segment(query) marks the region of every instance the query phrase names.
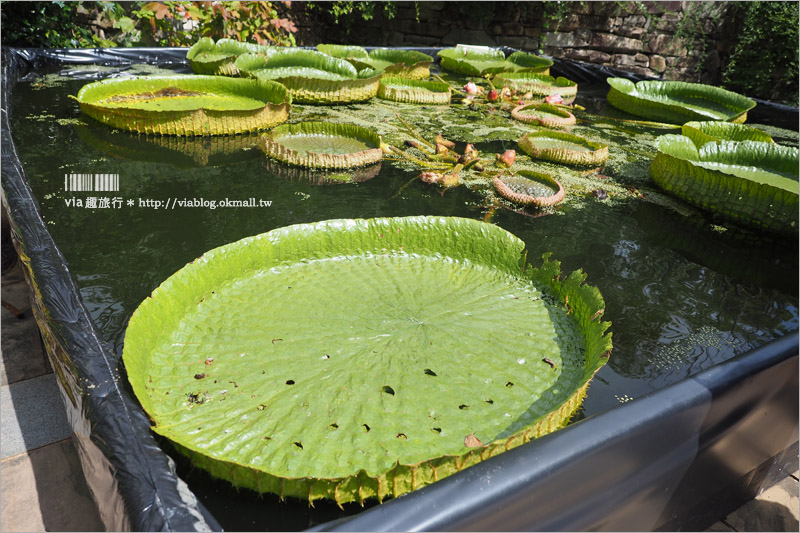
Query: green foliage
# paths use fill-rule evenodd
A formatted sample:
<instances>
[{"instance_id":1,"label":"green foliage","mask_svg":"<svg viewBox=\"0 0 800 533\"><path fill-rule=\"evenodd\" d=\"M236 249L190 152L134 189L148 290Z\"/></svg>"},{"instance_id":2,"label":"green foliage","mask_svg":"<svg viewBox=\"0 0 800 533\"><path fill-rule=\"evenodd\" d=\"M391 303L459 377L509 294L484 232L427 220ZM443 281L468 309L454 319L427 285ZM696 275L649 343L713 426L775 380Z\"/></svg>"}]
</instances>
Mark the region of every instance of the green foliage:
<instances>
[{"instance_id":1,"label":"green foliage","mask_svg":"<svg viewBox=\"0 0 800 533\"><path fill-rule=\"evenodd\" d=\"M758 97L779 100L787 100L793 105L797 104L798 86L798 2L736 2L732 6L743 19L737 43L723 74L724 85L728 88Z\"/></svg>"},{"instance_id":2,"label":"green foliage","mask_svg":"<svg viewBox=\"0 0 800 533\"><path fill-rule=\"evenodd\" d=\"M282 2L256 1L204 2L197 1L135 2L2 2L3 44L11 46L59 48L134 46L189 46L202 37L229 38L245 42L291 46L295 44L294 34L297 30L293 21L280 15Z\"/></svg>"},{"instance_id":3,"label":"green foliage","mask_svg":"<svg viewBox=\"0 0 800 533\"><path fill-rule=\"evenodd\" d=\"M306 13L326 13L333 17L333 22L335 26L344 25L345 33L349 35L355 23L356 27L360 23L372 21L376 15L376 7L379 7L384 17L389 20L394 18L397 12L397 6L396 2L388 1L384 2L372 1L341 1L316 3L318 2L304 2Z\"/></svg>"}]
</instances>

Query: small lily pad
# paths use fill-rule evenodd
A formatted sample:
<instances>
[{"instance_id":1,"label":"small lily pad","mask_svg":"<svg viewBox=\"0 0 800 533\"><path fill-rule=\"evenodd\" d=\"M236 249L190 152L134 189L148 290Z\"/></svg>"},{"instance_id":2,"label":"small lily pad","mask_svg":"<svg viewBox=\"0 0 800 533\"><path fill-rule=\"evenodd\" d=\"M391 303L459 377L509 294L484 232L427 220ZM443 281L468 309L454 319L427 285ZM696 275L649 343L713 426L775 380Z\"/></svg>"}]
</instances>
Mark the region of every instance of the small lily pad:
<instances>
[{"instance_id":1,"label":"small lily pad","mask_svg":"<svg viewBox=\"0 0 800 533\"><path fill-rule=\"evenodd\" d=\"M730 141L754 141L772 143L774 142L771 136L764 132L754 127L729 122L709 121L704 122L688 122L682 126L682 134L690 138L698 148L707 142Z\"/></svg>"},{"instance_id":2,"label":"small lily pad","mask_svg":"<svg viewBox=\"0 0 800 533\"><path fill-rule=\"evenodd\" d=\"M551 104L531 104L518 106L511 111L511 116L516 120L527 123L553 128L565 127L575 125L577 121L574 115L564 109Z\"/></svg>"},{"instance_id":3,"label":"small lily pad","mask_svg":"<svg viewBox=\"0 0 800 533\"><path fill-rule=\"evenodd\" d=\"M317 46L317 50L329 55L345 59L351 62L360 72L369 69L375 74L380 74L415 79L427 79L430 75L430 66L433 61L431 56L415 50L402 50L386 48L377 48L368 52L363 47L350 45L321 44Z\"/></svg>"},{"instance_id":4,"label":"small lily pad","mask_svg":"<svg viewBox=\"0 0 800 533\"><path fill-rule=\"evenodd\" d=\"M284 122L288 117L291 99L285 87L276 82L199 75L185 76L114 78L88 84L81 88L76 98L83 112L97 120L111 126L140 133L163 135L221 135L263 130Z\"/></svg>"},{"instance_id":5,"label":"small lily pad","mask_svg":"<svg viewBox=\"0 0 800 533\"><path fill-rule=\"evenodd\" d=\"M193 71L198 74L236 76L239 72L235 65L235 58L245 53L255 53L267 56L279 50L278 46L267 46L241 42L229 39L221 39L216 42L207 37L203 37L187 51L186 57L189 61Z\"/></svg>"},{"instance_id":6,"label":"small lily pad","mask_svg":"<svg viewBox=\"0 0 800 533\"><path fill-rule=\"evenodd\" d=\"M447 83L436 81L415 80L407 78L391 76L391 77L384 76L380 81L378 93L378 97L389 100L407 103L418 104L441 104L445 105L450 103L451 95L451 88Z\"/></svg>"},{"instance_id":7,"label":"small lily pad","mask_svg":"<svg viewBox=\"0 0 800 533\"><path fill-rule=\"evenodd\" d=\"M268 157L296 166L329 169L344 169L370 165L382 160L381 138L372 131L355 125L320 122L301 122L277 127L264 134L264 149Z\"/></svg>"},{"instance_id":8,"label":"small lily pad","mask_svg":"<svg viewBox=\"0 0 800 533\"><path fill-rule=\"evenodd\" d=\"M590 141L580 136L560 132L548 131L529 132L518 140L519 147L526 153L534 158L552 161L560 163L590 166L601 165L608 159L608 146L600 143Z\"/></svg>"},{"instance_id":9,"label":"small lily pad","mask_svg":"<svg viewBox=\"0 0 800 533\"><path fill-rule=\"evenodd\" d=\"M556 179L549 175L533 171L520 171L516 174L509 176L502 175L496 176L492 182L499 195L513 203L525 206L545 207L555 205L561 202L565 196L565 191L563 187Z\"/></svg>"}]
</instances>

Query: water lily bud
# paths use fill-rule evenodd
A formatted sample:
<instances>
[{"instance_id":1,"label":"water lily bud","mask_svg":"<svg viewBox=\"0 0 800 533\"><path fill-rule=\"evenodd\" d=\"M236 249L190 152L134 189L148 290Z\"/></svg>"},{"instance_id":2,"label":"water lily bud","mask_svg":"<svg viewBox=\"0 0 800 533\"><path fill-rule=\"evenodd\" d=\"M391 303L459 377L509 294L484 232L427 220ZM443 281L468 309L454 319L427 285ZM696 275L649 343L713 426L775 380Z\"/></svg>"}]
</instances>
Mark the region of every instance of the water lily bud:
<instances>
[{"instance_id":1,"label":"water lily bud","mask_svg":"<svg viewBox=\"0 0 800 533\"><path fill-rule=\"evenodd\" d=\"M510 167L514 164L516 157L516 151L512 149L508 149L502 154L497 154L496 159L498 166Z\"/></svg>"},{"instance_id":2,"label":"water lily bud","mask_svg":"<svg viewBox=\"0 0 800 533\"><path fill-rule=\"evenodd\" d=\"M467 144L464 151L464 155L466 155L471 159L477 158L479 154L473 144Z\"/></svg>"},{"instance_id":3,"label":"water lily bud","mask_svg":"<svg viewBox=\"0 0 800 533\"><path fill-rule=\"evenodd\" d=\"M434 184L440 182L438 181L442 178L442 174L431 171L426 171L419 174L419 179L426 183L430 183Z\"/></svg>"},{"instance_id":4,"label":"water lily bud","mask_svg":"<svg viewBox=\"0 0 800 533\"><path fill-rule=\"evenodd\" d=\"M468 94L478 94L478 87L474 82L470 81L463 87L464 91Z\"/></svg>"},{"instance_id":5,"label":"water lily bud","mask_svg":"<svg viewBox=\"0 0 800 533\"><path fill-rule=\"evenodd\" d=\"M449 149L444 145L440 143L436 143L435 153L438 155L442 155L448 153Z\"/></svg>"},{"instance_id":6,"label":"water lily bud","mask_svg":"<svg viewBox=\"0 0 800 533\"><path fill-rule=\"evenodd\" d=\"M505 86L501 89L500 93L500 97L503 98L512 96L512 91L509 87Z\"/></svg>"},{"instance_id":7,"label":"water lily bud","mask_svg":"<svg viewBox=\"0 0 800 533\"><path fill-rule=\"evenodd\" d=\"M380 148L384 155L388 155L391 154L391 150L392 151L390 146L382 142L380 144Z\"/></svg>"},{"instance_id":8,"label":"water lily bud","mask_svg":"<svg viewBox=\"0 0 800 533\"><path fill-rule=\"evenodd\" d=\"M495 89L491 89L488 93L487 95L487 99L492 102L496 101L499 97L498 93Z\"/></svg>"},{"instance_id":9,"label":"water lily bud","mask_svg":"<svg viewBox=\"0 0 800 533\"><path fill-rule=\"evenodd\" d=\"M545 102L551 104L559 104L563 103L563 98L558 94L553 94L551 95L550 95L545 98Z\"/></svg>"},{"instance_id":10,"label":"water lily bud","mask_svg":"<svg viewBox=\"0 0 800 533\"><path fill-rule=\"evenodd\" d=\"M446 188L457 186L460 182L458 173L459 172L455 171L447 174L444 174L438 184Z\"/></svg>"}]
</instances>

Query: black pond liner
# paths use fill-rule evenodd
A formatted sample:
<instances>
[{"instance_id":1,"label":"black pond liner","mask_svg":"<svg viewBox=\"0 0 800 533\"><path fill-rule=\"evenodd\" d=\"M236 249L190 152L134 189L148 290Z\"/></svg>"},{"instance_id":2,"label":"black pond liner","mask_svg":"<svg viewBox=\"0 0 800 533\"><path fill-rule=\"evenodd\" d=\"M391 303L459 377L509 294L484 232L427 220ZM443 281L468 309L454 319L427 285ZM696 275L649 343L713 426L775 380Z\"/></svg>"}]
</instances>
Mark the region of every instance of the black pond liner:
<instances>
[{"instance_id":1,"label":"black pond liner","mask_svg":"<svg viewBox=\"0 0 800 533\"><path fill-rule=\"evenodd\" d=\"M476 465L432 485L343 519L318 525L315 530L695 530L703 528L797 469L798 411L798 336L792 333L648 395L589 418ZM162 451L149 429L149 420L131 394L118 361L99 334L82 302L69 268L45 226L19 160L10 131L8 102L15 83L35 69L63 68L74 64L116 66L122 71L139 62L189 72L184 49L42 50L2 49L2 199L32 293L32 305L59 383L83 469L107 530L162 531L222 530L220 525L176 473L175 463ZM627 76L622 72L557 59L552 71L581 83L601 83L607 76ZM760 102L757 108L783 120L766 122L789 128L797 127L797 109ZM418 48L434 57L437 49ZM75 74L91 80L92 71Z\"/></svg>"}]
</instances>

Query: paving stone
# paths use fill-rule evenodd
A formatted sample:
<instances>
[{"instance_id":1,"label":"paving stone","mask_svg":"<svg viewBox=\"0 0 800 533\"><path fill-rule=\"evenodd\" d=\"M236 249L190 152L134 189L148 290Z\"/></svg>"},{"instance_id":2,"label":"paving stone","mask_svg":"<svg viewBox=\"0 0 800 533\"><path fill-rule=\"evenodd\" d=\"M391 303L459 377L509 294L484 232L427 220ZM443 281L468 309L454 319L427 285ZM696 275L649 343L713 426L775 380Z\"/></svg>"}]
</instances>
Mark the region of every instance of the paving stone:
<instances>
[{"instance_id":1,"label":"paving stone","mask_svg":"<svg viewBox=\"0 0 800 533\"><path fill-rule=\"evenodd\" d=\"M71 437L71 430L67 422L66 413L55 376L53 373L5 386L0 389L0 410L3 422L0 426L0 451L3 459L8 457L63 440Z\"/></svg>"},{"instance_id":2,"label":"paving stone","mask_svg":"<svg viewBox=\"0 0 800 533\"><path fill-rule=\"evenodd\" d=\"M12 305L24 313L24 318L18 319L6 308L2 309L2 334L0 341L2 385L36 377L52 372L42 347L38 326L33 316L29 302L28 289L19 262L14 267L2 275L2 300Z\"/></svg>"},{"instance_id":3,"label":"paving stone","mask_svg":"<svg viewBox=\"0 0 800 533\"><path fill-rule=\"evenodd\" d=\"M798 499L798 483L793 477L788 477L779 483L761 493L761 494L726 517L724 521L738 531L797 531L800 526L799 515L800 499Z\"/></svg>"},{"instance_id":4,"label":"paving stone","mask_svg":"<svg viewBox=\"0 0 800 533\"><path fill-rule=\"evenodd\" d=\"M70 438L38 449L2 460L2 477L0 481L0 505L2 509L2 531L28 532L45 531L104 531L95 503L87 486L77 453Z\"/></svg>"}]
</instances>

